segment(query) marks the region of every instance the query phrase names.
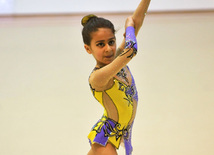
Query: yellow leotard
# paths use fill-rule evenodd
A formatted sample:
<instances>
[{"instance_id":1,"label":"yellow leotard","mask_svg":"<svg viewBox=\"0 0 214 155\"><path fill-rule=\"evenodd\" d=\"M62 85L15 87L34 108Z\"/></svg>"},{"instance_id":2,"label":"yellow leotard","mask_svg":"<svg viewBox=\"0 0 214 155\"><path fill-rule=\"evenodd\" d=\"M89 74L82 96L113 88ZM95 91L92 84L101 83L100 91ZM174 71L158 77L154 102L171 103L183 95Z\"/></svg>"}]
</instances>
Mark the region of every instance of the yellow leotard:
<instances>
[{"instance_id":1,"label":"yellow leotard","mask_svg":"<svg viewBox=\"0 0 214 155\"><path fill-rule=\"evenodd\" d=\"M127 147L131 147L128 149L132 149L131 145L131 130L133 122L133 105L134 99L137 103L138 99L137 92L135 85L135 83L133 77L132 78L132 82L131 86L129 86L115 78L114 77L114 82L113 86L109 89L102 91L97 91L91 87L92 92L94 96L98 101L104 108L104 112L103 116L94 126L88 136L89 140L91 144L96 143L97 143L104 146L109 142L113 144L118 149L122 138L128 143L130 143ZM105 106L103 98L104 92L108 96L113 103L117 111L118 119L117 121L113 120L114 119L109 118L108 113Z\"/></svg>"}]
</instances>

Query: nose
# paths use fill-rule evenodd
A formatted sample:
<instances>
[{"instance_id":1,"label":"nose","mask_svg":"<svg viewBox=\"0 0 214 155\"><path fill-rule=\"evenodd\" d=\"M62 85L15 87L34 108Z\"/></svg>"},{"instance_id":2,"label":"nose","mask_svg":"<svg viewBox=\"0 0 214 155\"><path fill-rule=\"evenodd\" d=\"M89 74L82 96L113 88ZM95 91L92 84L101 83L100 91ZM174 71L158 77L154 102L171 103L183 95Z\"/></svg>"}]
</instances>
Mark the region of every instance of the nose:
<instances>
[{"instance_id":1,"label":"nose","mask_svg":"<svg viewBox=\"0 0 214 155\"><path fill-rule=\"evenodd\" d=\"M112 47L108 44L106 44L106 48L105 51L107 52L111 52L112 51Z\"/></svg>"}]
</instances>

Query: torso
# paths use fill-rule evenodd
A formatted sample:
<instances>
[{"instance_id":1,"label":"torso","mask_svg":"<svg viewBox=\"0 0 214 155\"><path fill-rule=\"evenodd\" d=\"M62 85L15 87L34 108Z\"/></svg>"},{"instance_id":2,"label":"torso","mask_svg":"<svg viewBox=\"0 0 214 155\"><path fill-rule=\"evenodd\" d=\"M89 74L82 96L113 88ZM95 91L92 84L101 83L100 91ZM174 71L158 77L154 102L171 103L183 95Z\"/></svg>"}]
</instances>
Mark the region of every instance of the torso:
<instances>
[{"instance_id":1,"label":"torso","mask_svg":"<svg viewBox=\"0 0 214 155\"><path fill-rule=\"evenodd\" d=\"M100 103L104 108L104 115L109 118L112 119L117 122L120 123L124 124L125 126L130 125L131 125L135 117L137 105L137 91L135 85L134 80L128 67L126 65L120 72L111 79L103 90L99 88L93 88L93 85L91 88L94 96Z\"/></svg>"}]
</instances>

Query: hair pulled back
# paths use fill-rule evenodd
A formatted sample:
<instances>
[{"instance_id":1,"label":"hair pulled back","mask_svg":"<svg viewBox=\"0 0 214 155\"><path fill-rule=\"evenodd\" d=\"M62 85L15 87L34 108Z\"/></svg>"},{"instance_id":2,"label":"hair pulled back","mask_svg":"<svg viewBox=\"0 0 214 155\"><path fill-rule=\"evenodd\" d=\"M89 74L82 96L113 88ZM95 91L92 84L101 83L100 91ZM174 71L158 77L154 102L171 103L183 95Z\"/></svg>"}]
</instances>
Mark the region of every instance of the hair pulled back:
<instances>
[{"instance_id":1,"label":"hair pulled back","mask_svg":"<svg viewBox=\"0 0 214 155\"><path fill-rule=\"evenodd\" d=\"M91 34L93 32L99 31L97 30L100 28L107 28L111 29L113 34L115 34L115 32L114 25L108 20L101 17L98 17L92 14L89 15L85 16L84 16L81 21L82 26L83 24L82 35L84 44L90 45L91 39L92 41Z\"/></svg>"}]
</instances>

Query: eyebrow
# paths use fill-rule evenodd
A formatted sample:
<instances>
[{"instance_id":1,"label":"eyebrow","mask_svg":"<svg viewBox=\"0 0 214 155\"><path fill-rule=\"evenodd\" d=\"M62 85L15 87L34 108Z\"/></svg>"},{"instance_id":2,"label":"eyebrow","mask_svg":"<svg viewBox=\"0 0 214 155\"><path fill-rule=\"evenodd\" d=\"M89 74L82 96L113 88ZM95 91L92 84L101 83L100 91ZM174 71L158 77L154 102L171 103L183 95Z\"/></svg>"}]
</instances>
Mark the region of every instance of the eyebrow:
<instances>
[{"instance_id":1,"label":"eyebrow","mask_svg":"<svg viewBox=\"0 0 214 155\"><path fill-rule=\"evenodd\" d=\"M103 42L106 40L99 40L94 43ZM116 37L111 37L113 38L108 39L108 41L111 40L116 39Z\"/></svg>"}]
</instances>

